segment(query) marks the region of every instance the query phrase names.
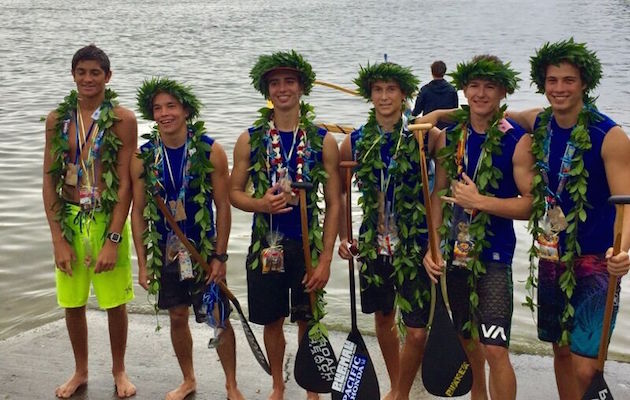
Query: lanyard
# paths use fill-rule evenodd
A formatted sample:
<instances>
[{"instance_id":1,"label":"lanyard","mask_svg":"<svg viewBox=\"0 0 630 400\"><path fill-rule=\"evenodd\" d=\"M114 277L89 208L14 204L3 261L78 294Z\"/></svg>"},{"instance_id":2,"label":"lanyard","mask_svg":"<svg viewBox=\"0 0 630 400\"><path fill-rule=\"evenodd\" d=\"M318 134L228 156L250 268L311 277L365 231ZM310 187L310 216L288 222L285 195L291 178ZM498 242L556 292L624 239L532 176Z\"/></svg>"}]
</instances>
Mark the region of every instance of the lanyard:
<instances>
[{"instance_id":1,"label":"lanyard","mask_svg":"<svg viewBox=\"0 0 630 400\"><path fill-rule=\"evenodd\" d=\"M185 166L188 157L188 142L187 140L183 148L183 152L179 168L177 171L177 176L180 180L176 182L173 172L170 160L168 153L168 149L164 147L163 142L161 145L161 149L164 155L164 159L166 160L166 167L168 168L163 168L163 179L166 186L166 170L168 170L171 185L175 192L179 192L177 198L182 200L185 193L186 174L187 172ZM168 190L166 194L168 198Z\"/></svg>"},{"instance_id":2,"label":"lanyard","mask_svg":"<svg viewBox=\"0 0 630 400\"><path fill-rule=\"evenodd\" d=\"M81 178L84 170L86 173L86 178L88 186L95 181L95 175L94 166L92 159L95 155L93 151L91 151L96 141L96 140L88 147L89 151L87 161L83 156L83 154L85 147L89 142L92 134L98 127L96 123L98 113L100 112L100 107L92 116L92 121L88 131L86 132L79 104L77 104L77 110L75 116L76 138L76 142L75 163L77 166L77 170L78 178ZM89 176L87 173L89 167L91 167L92 178L91 182ZM83 141L81 144L81 138Z\"/></svg>"},{"instance_id":3,"label":"lanyard","mask_svg":"<svg viewBox=\"0 0 630 400\"><path fill-rule=\"evenodd\" d=\"M457 178L461 179L463 172L467 171L468 167L468 158L469 148L468 137L473 135L472 129L468 126L466 126L463 134L458 143L456 156L457 172ZM475 182L478 171L483 160L486 154L485 149L482 144L480 153L471 179ZM484 144L487 139L487 133L484 139Z\"/></svg>"},{"instance_id":4,"label":"lanyard","mask_svg":"<svg viewBox=\"0 0 630 400\"><path fill-rule=\"evenodd\" d=\"M391 179L391 175L390 171L393 169L396 164L395 160L398 154L402 140L403 132L403 124L400 129L398 141L397 141L394 153L388 160L387 168L380 169L380 192L386 193L388 189ZM376 142L380 142L387 135L381 129L380 125L377 125L378 130L380 135ZM382 154L380 151L378 152L381 162L383 162L382 158Z\"/></svg>"},{"instance_id":5,"label":"lanyard","mask_svg":"<svg viewBox=\"0 0 630 400\"><path fill-rule=\"evenodd\" d=\"M547 192L546 201L547 207L554 206L558 202L566 184L571 169L572 159L575 152L575 145L569 140L566 145L562 159L562 163L558 175L558 185L555 193L550 189L549 173L550 169L549 162L551 140L553 133L551 126L551 122L549 122L547 126L547 135L545 138L543 145L544 156L542 162L537 163L546 187Z\"/></svg>"}]
</instances>

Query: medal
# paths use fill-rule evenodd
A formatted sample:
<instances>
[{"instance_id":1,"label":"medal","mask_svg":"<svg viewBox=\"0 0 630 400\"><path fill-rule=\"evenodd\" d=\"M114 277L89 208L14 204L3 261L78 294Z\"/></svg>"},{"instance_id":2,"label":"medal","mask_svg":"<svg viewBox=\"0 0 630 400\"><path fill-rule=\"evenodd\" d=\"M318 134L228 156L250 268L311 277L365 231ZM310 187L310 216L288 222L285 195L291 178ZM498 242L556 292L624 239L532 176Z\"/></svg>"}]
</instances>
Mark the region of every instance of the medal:
<instances>
[{"instance_id":1,"label":"medal","mask_svg":"<svg viewBox=\"0 0 630 400\"><path fill-rule=\"evenodd\" d=\"M187 217L186 216L185 208L181 199L177 199L179 200L171 200L168 202L171 213L173 216L176 222L185 221Z\"/></svg>"},{"instance_id":2,"label":"medal","mask_svg":"<svg viewBox=\"0 0 630 400\"><path fill-rule=\"evenodd\" d=\"M551 231L555 232L559 232L564 231L568 226L568 222L567 224L566 218L560 206L553 206L547 210L547 213L551 227Z\"/></svg>"},{"instance_id":3,"label":"medal","mask_svg":"<svg viewBox=\"0 0 630 400\"><path fill-rule=\"evenodd\" d=\"M559 261L559 236L555 233L550 234L544 233L540 233L537 238L537 256L541 259L552 261Z\"/></svg>"},{"instance_id":4,"label":"medal","mask_svg":"<svg viewBox=\"0 0 630 400\"><path fill-rule=\"evenodd\" d=\"M462 221L457 224L457 233L455 242L453 248L453 258L452 265L463 267L467 266L469 261L473 259L469 254L472 250L474 246L474 242L470 239L469 229L470 225L466 222Z\"/></svg>"},{"instance_id":5,"label":"medal","mask_svg":"<svg viewBox=\"0 0 630 400\"><path fill-rule=\"evenodd\" d=\"M73 186L73 187L77 185L78 181L78 169L76 164L72 163L68 163L65 175L65 179L64 181L66 185Z\"/></svg>"}]
</instances>

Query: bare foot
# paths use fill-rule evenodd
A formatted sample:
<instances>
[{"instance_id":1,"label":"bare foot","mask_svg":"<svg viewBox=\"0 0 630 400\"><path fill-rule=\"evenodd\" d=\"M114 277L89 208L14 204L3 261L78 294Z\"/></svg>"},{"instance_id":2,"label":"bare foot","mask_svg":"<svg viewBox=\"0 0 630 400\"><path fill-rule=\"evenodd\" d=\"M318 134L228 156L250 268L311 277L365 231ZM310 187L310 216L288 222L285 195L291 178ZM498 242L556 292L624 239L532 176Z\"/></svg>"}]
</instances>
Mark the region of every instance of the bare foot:
<instances>
[{"instance_id":1,"label":"bare foot","mask_svg":"<svg viewBox=\"0 0 630 400\"><path fill-rule=\"evenodd\" d=\"M167 393L166 400L183 400L190 394L196 391L196 381L183 381L179 387L172 391Z\"/></svg>"},{"instance_id":2,"label":"bare foot","mask_svg":"<svg viewBox=\"0 0 630 400\"><path fill-rule=\"evenodd\" d=\"M227 399L230 400L245 400L245 399L242 394L239 390L238 387L234 386L235 387L227 388L226 386L227 394Z\"/></svg>"},{"instance_id":3,"label":"bare foot","mask_svg":"<svg viewBox=\"0 0 630 400\"><path fill-rule=\"evenodd\" d=\"M390 391L384 396L382 400L395 400L396 398L396 393L394 391Z\"/></svg>"},{"instance_id":4,"label":"bare foot","mask_svg":"<svg viewBox=\"0 0 630 400\"><path fill-rule=\"evenodd\" d=\"M127 398L136 395L136 387L130 381L126 373L124 371L114 376L114 380L116 391L117 396L120 398Z\"/></svg>"},{"instance_id":5,"label":"bare foot","mask_svg":"<svg viewBox=\"0 0 630 400\"><path fill-rule=\"evenodd\" d=\"M87 372L85 373L81 373L75 372L73 376L67 381L63 384L57 387L55 391L56 397L61 398L70 398L77 390L81 386L87 384L88 378Z\"/></svg>"},{"instance_id":6,"label":"bare foot","mask_svg":"<svg viewBox=\"0 0 630 400\"><path fill-rule=\"evenodd\" d=\"M314 392L307 391L307 394L306 399L309 400L319 400L320 398L319 394Z\"/></svg>"},{"instance_id":7,"label":"bare foot","mask_svg":"<svg viewBox=\"0 0 630 400\"><path fill-rule=\"evenodd\" d=\"M268 398L268 400L284 400L284 387L280 388L274 388Z\"/></svg>"}]
</instances>

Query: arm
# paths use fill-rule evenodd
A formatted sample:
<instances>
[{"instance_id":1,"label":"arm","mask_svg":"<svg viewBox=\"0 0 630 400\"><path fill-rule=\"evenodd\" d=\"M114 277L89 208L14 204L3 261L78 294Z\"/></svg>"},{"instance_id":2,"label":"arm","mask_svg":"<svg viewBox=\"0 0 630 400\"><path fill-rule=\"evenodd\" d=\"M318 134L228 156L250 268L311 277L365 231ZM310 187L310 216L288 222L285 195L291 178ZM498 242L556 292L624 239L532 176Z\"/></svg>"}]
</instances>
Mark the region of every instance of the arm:
<instances>
[{"instance_id":1,"label":"arm","mask_svg":"<svg viewBox=\"0 0 630 400\"><path fill-rule=\"evenodd\" d=\"M58 195L55 190L57 183L49 173L50 168L54 160L51 151L52 141L55 134L54 127L57 121L57 114L53 111L47 116L45 127L45 144L43 168L43 181L42 192L44 208L50 229L54 252L54 258L56 267L71 276L72 272L71 260L76 260L76 256L72 248L62 235L61 228L59 222L55 220Z\"/></svg>"},{"instance_id":2,"label":"arm","mask_svg":"<svg viewBox=\"0 0 630 400\"><path fill-rule=\"evenodd\" d=\"M506 111L505 116L510 118L514 120L522 127L528 132L533 132L536 118L543 110L542 108L534 108L530 109L521 111L510 110Z\"/></svg>"},{"instance_id":3,"label":"arm","mask_svg":"<svg viewBox=\"0 0 630 400\"><path fill-rule=\"evenodd\" d=\"M630 154L630 139L620 127L616 126L611 129L605 137L602 147L601 153L611 194L614 195L630 195L630 159L627 154ZM611 257L612 253L610 249L606 256L609 258L608 269L611 274L620 276L627 274L630 268L630 261L628 256L630 245L630 205L624 205L624 216L621 245L621 252L614 257Z\"/></svg>"},{"instance_id":4,"label":"arm","mask_svg":"<svg viewBox=\"0 0 630 400\"><path fill-rule=\"evenodd\" d=\"M250 159L250 155L249 132L246 131L240 135L234 148L233 159L233 167L229 182L230 192L230 202L236 207L246 212L269 213L276 214L289 212L292 208L287 206L285 196L281 193L275 193L279 190L277 185L270 187L262 198L255 198L246 192L246 188L249 177Z\"/></svg>"},{"instance_id":5,"label":"arm","mask_svg":"<svg viewBox=\"0 0 630 400\"><path fill-rule=\"evenodd\" d=\"M130 168L130 172L133 197L133 201L131 211L131 221L132 235L138 261L138 282L140 286L147 290L149 281L146 264L147 260L146 251L146 245L144 244L143 235L147 228L147 224L143 214L146 203L145 194L145 183L142 175L144 170L142 160L135 156L131 159Z\"/></svg>"},{"instance_id":6,"label":"arm","mask_svg":"<svg viewBox=\"0 0 630 400\"><path fill-rule=\"evenodd\" d=\"M458 110L458 108L451 109L437 109L427 114L422 116L415 119L414 123L418 124L421 123L429 123L435 126L438 121L448 122L452 122L451 114Z\"/></svg>"},{"instance_id":7,"label":"arm","mask_svg":"<svg viewBox=\"0 0 630 400\"><path fill-rule=\"evenodd\" d=\"M452 182L452 197L443 196L443 200L459 205L466 209L475 209L496 216L509 219L515 219L524 220L528 219L531 213L532 197L530 193L533 176L533 167L534 161L531 152L531 137L528 135L523 135L516 146L512 159L513 163L513 175L521 196L509 198L501 198L490 196L480 194L473 180L465 174L463 174L463 182L456 181Z\"/></svg>"},{"instance_id":8,"label":"arm","mask_svg":"<svg viewBox=\"0 0 630 400\"><path fill-rule=\"evenodd\" d=\"M443 190L447 188L448 184L446 173L441 163L436 156L438 151L445 146L446 138L446 132L433 127L429 132L429 150L432 157L436 162L435 177L434 187L430 195L431 207L433 225L435 229L433 233L439 246L441 239L439 228L442 223L442 203L439 193ZM431 250L429 248L423 260L423 264L431 280L437 284L437 277L443 273L443 266L444 262L441 253L437 255L437 262L433 261Z\"/></svg>"},{"instance_id":9,"label":"arm","mask_svg":"<svg viewBox=\"0 0 630 400\"><path fill-rule=\"evenodd\" d=\"M324 194L326 206L323 227L323 249L320 255L317 268L315 268L311 277L305 284L307 291L322 289L328 281L330 273L330 264L332 260L333 249L338 232L338 227L340 215L340 200L341 202L340 189L341 183L339 175L339 151L335 140L332 134L328 133L324 138L323 149L323 160L324 168L328 176L327 182L324 186Z\"/></svg>"},{"instance_id":10,"label":"arm","mask_svg":"<svg viewBox=\"0 0 630 400\"><path fill-rule=\"evenodd\" d=\"M227 157L223 148L219 143L214 142L210 156L210 161L214 168L211 177L216 214L215 220L216 226L216 241L215 254L223 254L227 253L228 238L229 238L231 226L231 212L228 191L229 184L228 165ZM218 282L225 279L226 273L226 263L213 258L210 263L211 271L207 282L212 281Z\"/></svg>"},{"instance_id":11,"label":"arm","mask_svg":"<svg viewBox=\"0 0 630 400\"><path fill-rule=\"evenodd\" d=\"M340 184L341 192L340 200L339 231L340 244L338 249L338 253L341 258L348 260L353 256L348 247L348 234L346 224L346 213L352 211L346 209L346 195L347 197L346 188L346 175L347 173L345 168L339 168L341 186ZM340 147L340 157L342 161L352 161L351 138L349 134L345 138ZM354 247L358 244L355 238L353 242Z\"/></svg>"},{"instance_id":12,"label":"arm","mask_svg":"<svg viewBox=\"0 0 630 400\"><path fill-rule=\"evenodd\" d=\"M117 155L117 173L119 178L118 201L112 213L108 232L114 232L121 233L129 212L129 208L131 201L130 162L137 146L137 123L134 113L122 107L117 107L116 114L119 119L114 125L113 130L122 143ZM117 258L117 244L106 239L102 249L99 253L94 270L95 273L111 270L114 268Z\"/></svg>"}]
</instances>

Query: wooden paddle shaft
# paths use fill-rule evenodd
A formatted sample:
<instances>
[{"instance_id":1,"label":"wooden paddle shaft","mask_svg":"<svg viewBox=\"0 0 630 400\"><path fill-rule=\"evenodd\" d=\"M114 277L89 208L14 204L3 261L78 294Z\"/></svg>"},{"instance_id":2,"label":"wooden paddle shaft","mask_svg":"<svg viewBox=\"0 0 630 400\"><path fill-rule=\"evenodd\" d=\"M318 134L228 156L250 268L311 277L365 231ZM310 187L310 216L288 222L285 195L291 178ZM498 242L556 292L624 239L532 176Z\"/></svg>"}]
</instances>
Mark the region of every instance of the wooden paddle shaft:
<instances>
[{"instance_id":1,"label":"wooden paddle shaft","mask_svg":"<svg viewBox=\"0 0 630 400\"><path fill-rule=\"evenodd\" d=\"M316 122L315 125L330 132L337 133L350 134L356 129L352 126L348 125L344 125L329 123L320 122Z\"/></svg>"},{"instance_id":2,"label":"wooden paddle shaft","mask_svg":"<svg viewBox=\"0 0 630 400\"><path fill-rule=\"evenodd\" d=\"M307 207L306 192L307 188L312 188L312 184L309 184L301 182L294 182L291 187L298 188L299 193L301 223L302 241L307 279L310 280L313 272L312 267L311 251L309 237L308 226ZM309 296L311 308L311 312L314 312L316 299L315 295L315 291L310 291Z\"/></svg>"},{"instance_id":3,"label":"wooden paddle shaft","mask_svg":"<svg viewBox=\"0 0 630 400\"><path fill-rule=\"evenodd\" d=\"M158 193L154 195L158 207L175 233L182 243L190 253L193 258L198 262L207 273L210 273L211 269L207 262L190 242L178 225L171 213L168 209L163 199ZM235 297L234 295L223 281L220 281L216 283L223 292L230 300L234 301Z\"/></svg>"},{"instance_id":4,"label":"wooden paddle shaft","mask_svg":"<svg viewBox=\"0 0 630 400\"><path fill-rule=\"evenodd\" d=\"M356 91L339 85L319 80L315 80L314 83L319 85L328 87L336 90L356 96L360 96L360 94Z\"/></svg>"},{"instance_id":5,"label":"wooden paddle shaft","mask_svg":"<svg viewBox=\"0 0 630 400\"><path fill-rule=\"evenodd\" d=\"M352 169L359 164L355 161L343 161L339 164L341 168L345 168L346 174L345 184L346 192L346 205L345 209L346 217L346 234L349 245L352 245L353 241L352 228L352 213L351 190ZM352 257L348 260L349 266L349 278L350 290L351 312L351 327L353 331L358 330L357 326L355 288L354 265L354 258Z\"/></svg>"},{"instance_id":6,"label":"wooden paddle shaft","mask_svg":"<svg viewBox=\"0 0 630 400\"><path fill-rule=\"evenodd\" d=\"M607 355L613 308L614 299L618 283L618 276L614 275L609 276L607 295L603 321L602 332L598 354L598 369L603 371L604 365ZM622 231L624 215L624 203L616 203L616 216L614 226L614 234L613 255L620 253ZM625 205L628 201L628 198L626 198Z\"/></svg>"}]
</instances>

